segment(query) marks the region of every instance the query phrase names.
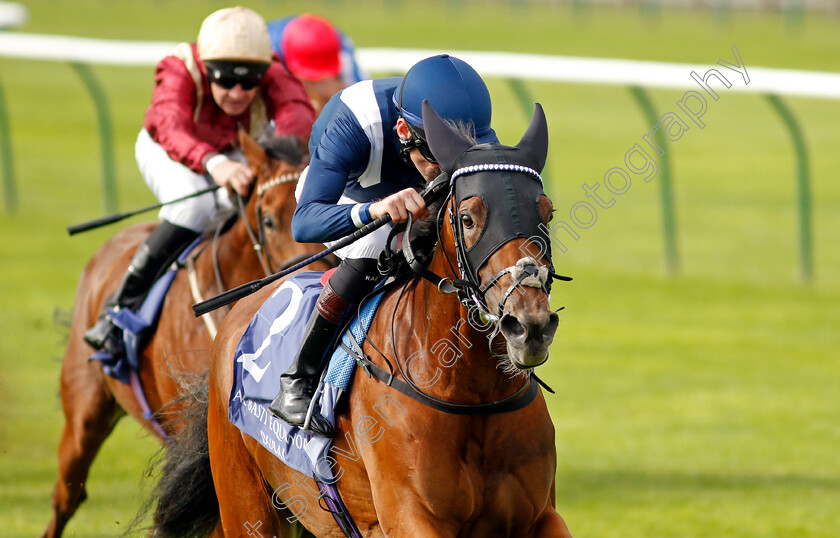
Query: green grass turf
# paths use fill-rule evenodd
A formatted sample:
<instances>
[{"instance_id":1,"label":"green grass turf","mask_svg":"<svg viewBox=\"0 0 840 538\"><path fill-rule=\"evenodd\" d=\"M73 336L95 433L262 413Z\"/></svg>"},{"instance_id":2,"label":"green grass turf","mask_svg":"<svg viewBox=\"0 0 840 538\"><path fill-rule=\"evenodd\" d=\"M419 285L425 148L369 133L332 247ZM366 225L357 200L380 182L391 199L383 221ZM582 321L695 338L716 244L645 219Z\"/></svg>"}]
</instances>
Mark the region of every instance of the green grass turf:
<instances>
[{"instance_id":1,"label":"green grass turf","mask_svg":"<svg viewBox=\"0 0 840 538\"><path fill-rule=\"evenodd\" d=\"M835 385L840 372L840 248L840 156L836 150L840 103L815 99L788 99L808 139L813 195L815 281L809 285L800 284L795 193L795 162L787 133L764 98L723 92L720 101L710 103L704 130L694 127L667 148L672 161L681 274L665 277L658 181L635 181L576 241L561 236L569 251L556 254L557 271L575 276L575 282L555 285L553 303L566 306L550 362L539 371L559 394L547 397L558 435L557 505L576 535L597 537L784 536L835 536L840 526L840 427L840 403ZM93 107L76 74L67 64L0 59L0 74L12 125L19 209L0 213L0 536L36 536L47 523L62 416L57 394L64 330L53 321L71 310L75 285L83 264L115 227L68 238L64 227L104 213L100 151ZM363 47L383 46L514 51L713 64L737 44L746 65L840 71L838 19L824 15L806 16L798 22L777 13L734 13L727 17L704 11L662 11L648 15L633 9L507 6L454 1L405 4L394 2L246 2L269 18L308 9L331 17ZM651 127L625 88L529 83L528 90L546 107L552 143L546 175L558 218L567 220L570 207L585 196L580 185L599 181ZM21 31L138 40L192 40L205 14L228 4L205 1L29 1L30 21ZM118 536L140 503L143 468L156 449L134 421L124 420L106 443L90 475L89 498L68 527L68 536ZM93 68L106 88L113 117L120 210L133 209L153 202L134 165L133 143L150 95L152 68L97 67ZM494 123L503 142L515 143L528 121L505 81L488 80L495 107ZM674 111L682 92L658 90L649 92L659 113Z\"/></svg>"}]
</instances>

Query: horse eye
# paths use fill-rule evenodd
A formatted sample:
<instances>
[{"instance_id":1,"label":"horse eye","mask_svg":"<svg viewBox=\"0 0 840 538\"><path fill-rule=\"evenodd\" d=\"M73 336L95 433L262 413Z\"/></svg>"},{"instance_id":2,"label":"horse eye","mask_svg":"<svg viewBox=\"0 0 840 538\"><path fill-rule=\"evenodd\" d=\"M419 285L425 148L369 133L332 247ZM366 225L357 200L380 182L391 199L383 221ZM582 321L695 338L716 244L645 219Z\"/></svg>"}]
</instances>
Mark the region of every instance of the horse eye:
<instances>
[{"instance_id":1,"label":"horse eye","mask_svg":"<svg viewBox=\"0 0 840 538\"><path fill-rule=\"evenodd\" d=\"M462 223L465 228L470 229L474 226L474 223L471 217L467 214L463 214L462 213L461 218Z\"/></svg>"},{"instance_id":2,"label":"horse eye","mask_svg":"<svg viewBox=\"0 0 840 538\"><path fill-rule=\"evenodd\" d=\"M264 216L263 219L263 226L269 229L274 229L275 227L275 222L272 216Z\"/></svg>"}]
</instances>

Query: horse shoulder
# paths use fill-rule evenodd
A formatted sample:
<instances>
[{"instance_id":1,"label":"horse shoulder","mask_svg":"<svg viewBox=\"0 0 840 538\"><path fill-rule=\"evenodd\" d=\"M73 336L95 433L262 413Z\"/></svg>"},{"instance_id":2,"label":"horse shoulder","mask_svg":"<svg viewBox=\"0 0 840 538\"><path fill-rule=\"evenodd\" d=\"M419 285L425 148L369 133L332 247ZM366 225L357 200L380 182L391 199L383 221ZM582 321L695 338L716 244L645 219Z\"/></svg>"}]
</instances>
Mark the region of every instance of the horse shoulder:
<instances>
[{"instance_id":1,"label":"horse shoulder","mask_svg":"<svg viewBox=\"0 0 840 538\"><path fill-rule=\"evenodd\" d=\"M477 520L488 533L512 520L529 528L542 520L544 511L553 512L550 496L556 465L553 428L542 395L524 410L486 417L458 416L439 412L406 397L360 371L355 374L350 407L340 418L336 442L337 467L344 472L338 486L343 496L346 488L359 503L348 503L352 513L363 521L376 521L386 532L405 529L414 522L434 521L437 528L463 529L472 527Z\"/></svg>"}]
</instances>

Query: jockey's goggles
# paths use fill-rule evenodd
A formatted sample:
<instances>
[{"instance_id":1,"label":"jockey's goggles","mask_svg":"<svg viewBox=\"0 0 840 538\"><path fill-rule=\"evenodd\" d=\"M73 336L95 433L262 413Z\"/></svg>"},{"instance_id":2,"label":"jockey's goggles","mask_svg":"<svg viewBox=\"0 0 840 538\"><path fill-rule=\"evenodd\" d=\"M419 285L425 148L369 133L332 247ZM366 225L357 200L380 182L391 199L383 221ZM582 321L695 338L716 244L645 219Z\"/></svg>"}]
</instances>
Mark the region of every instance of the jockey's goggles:
<instances>
[{"instance_id":1,"label":"jockey's goggles","mask_svg":"<svg viewBox=\"0 0 840 538\"><path fill-rule=\"evenodd\" d=\"M213 77L210 78L211 82L216 84L226 90L231 90L238 84L246 91L251 90L259 85L262 77L232 77L222 76L217 78Z\"/></svg>"},{"instance_id":2,"label":"jockey's goggles","mask_svg":"<svg viewBox=\"0 0 840 538\"><path fill-rule=\"evenodd\" d=\"M267 64L248 62L239 62L215 60L205 62L207 67L208 77L211 83L214 83L226 90L233 89L237 84L241 86L243 90L251 90L258 86L266 69L269 68Z\"/></svg>"},{"instance_id":3,"label":"jockey's goggles","mask_svg":"<svg viewBox=\"0 0 840 538\"><path fill-rule=\"evenodd\" d=\"M407 121L405 122L412 135L412 140L410 143L419 150L420 154L431 164L438 164L438 162L435 158L430 149L427 142L426 142L424 133L420 129L413 126Z\"/></svg>"},{"instance_id":4,"label":"jockey's goggles","mask_svg":"<svg viewBox=\"0 0 840 538\"><path fill-rule=\"evenodd\" d=\"M433 164L439 164L433 155L426 141L424 133L421 128L413 126L409 119L416 120L422 125L422 119L418 118L403 108L402 102L403 92L407 75L402 80L399 91L399 96L394 95L395 103L397 106L397 110L400 116L405 122L412 136L411 140L401 142L406 158L412 146L417 148L424 159Z\"/></svg>"}]
</instances>

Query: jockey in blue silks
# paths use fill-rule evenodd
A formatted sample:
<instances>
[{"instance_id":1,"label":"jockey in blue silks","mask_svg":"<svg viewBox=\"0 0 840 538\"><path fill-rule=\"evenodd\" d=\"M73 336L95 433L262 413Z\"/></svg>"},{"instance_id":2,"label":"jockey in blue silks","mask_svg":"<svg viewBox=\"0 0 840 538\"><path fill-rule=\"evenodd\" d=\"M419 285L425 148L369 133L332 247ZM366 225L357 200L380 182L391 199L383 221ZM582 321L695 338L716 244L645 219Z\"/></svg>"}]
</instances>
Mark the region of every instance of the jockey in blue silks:
<instances>
[{"instance_id":1,"label":"jockey in blue silks","mask_svg":"<svg viewBox=\"0 0 840 538\"><path fill-rule=\"evenodd\" d=\"M443 54L419 61L404 76L360 82L345 89L331 98L314 125L309 145L311 160L297 186L298 205L292 221L292 233L296 241L330 243L388 213L396 223L406 221L409 212L416 221L428 215L424 200L417 190L440 174L440 169L426 142L423 127L421 105L425 98L443 119L469 126L479 143L499 142L491 126L491 100L485 83L473 68L458 58ZM343 324L364 296L371 292L381 278L376 268L378 256L385 246L390 228L385 226L335 253L343 260L325 285L306 329L302 344L290 368L280 379L281 389L269 409L276 415L292 425L303 425L326 356L333 347ZM331 426L317 413L313 413L310 429L317 433L331 435Z\"/></svg>"}]
</instances>

